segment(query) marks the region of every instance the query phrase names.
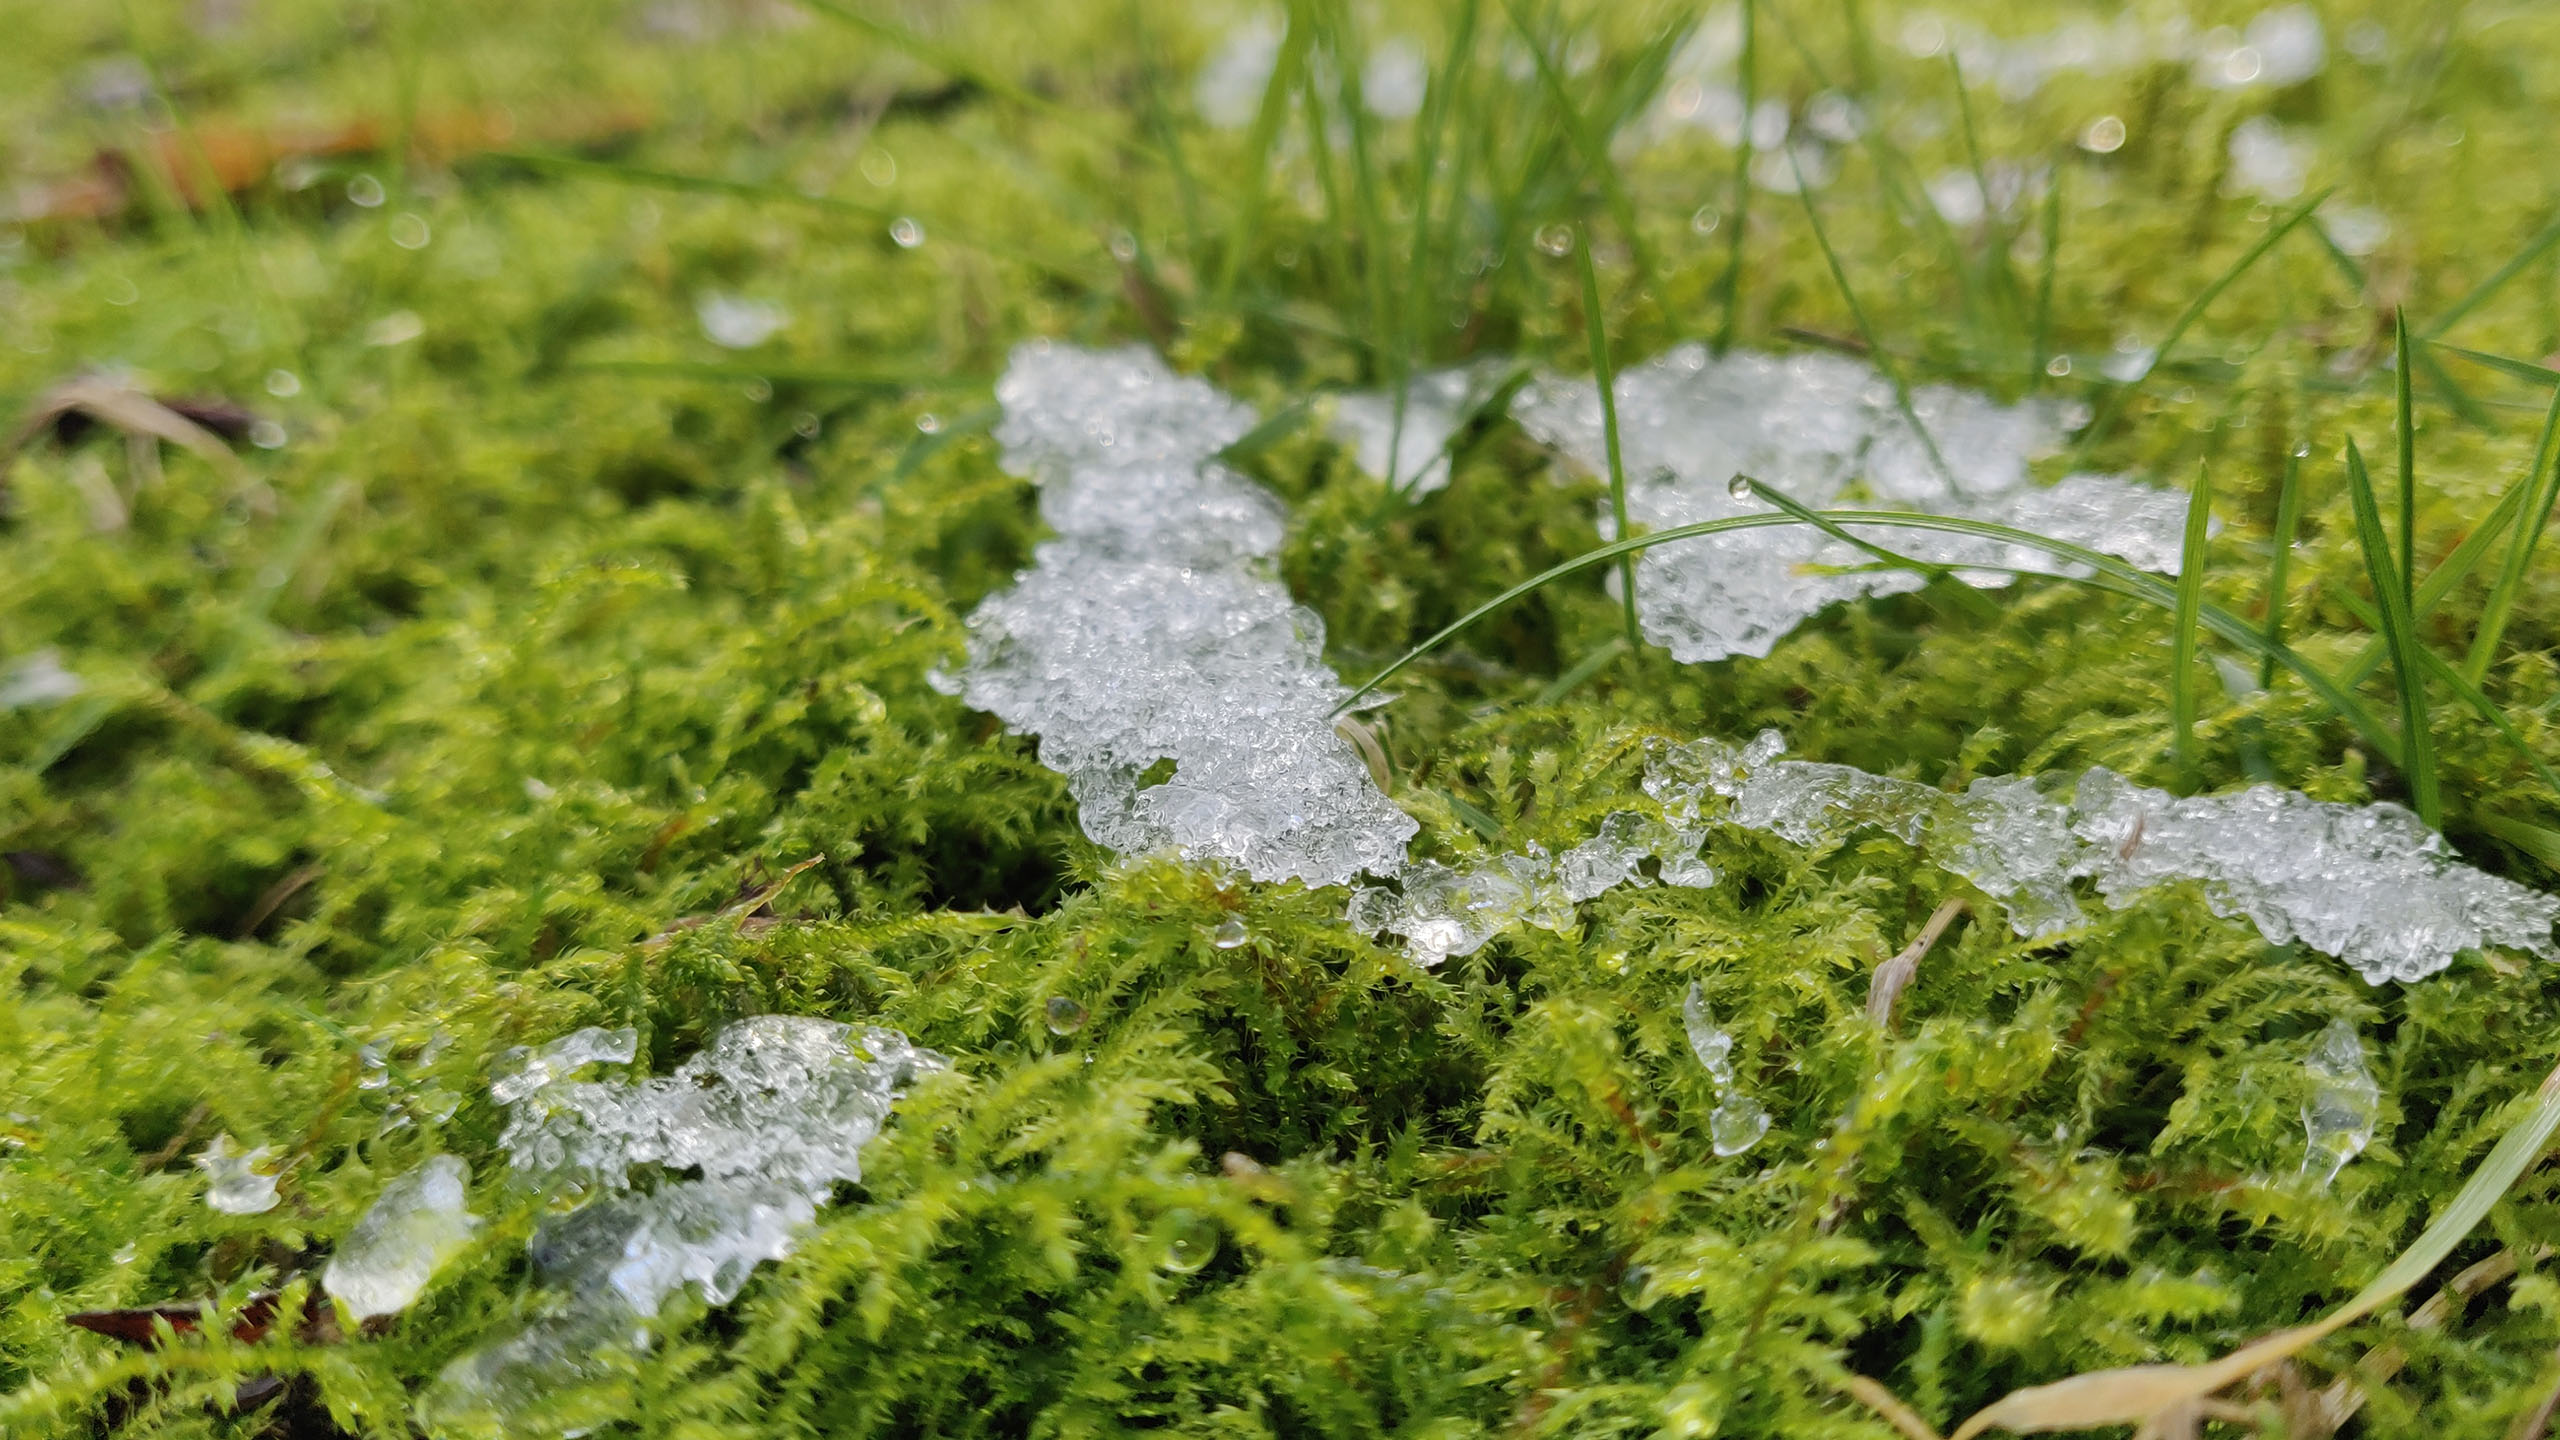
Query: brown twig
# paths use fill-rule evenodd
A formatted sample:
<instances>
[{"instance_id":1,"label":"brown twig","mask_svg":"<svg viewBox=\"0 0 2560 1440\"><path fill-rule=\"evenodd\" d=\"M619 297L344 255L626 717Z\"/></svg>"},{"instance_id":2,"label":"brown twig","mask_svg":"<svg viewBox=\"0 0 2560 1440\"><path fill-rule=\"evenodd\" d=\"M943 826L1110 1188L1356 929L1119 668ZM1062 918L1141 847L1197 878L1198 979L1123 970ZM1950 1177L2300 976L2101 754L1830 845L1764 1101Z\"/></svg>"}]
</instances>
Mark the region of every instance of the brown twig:
<instances>
[{"instance_id":1,"label":"brown twig","mask_svg":"<svg viewBox=\"0 0 2560 1440\"><path fill-rule=\"evenodd\" d=\"M1835 1383L1842 1391L1866 1406L1909 1440L1941 1440L1939 1432L1907 1404L1881 1383L1867 1376L1851 1372L1836 1378Z\"/></svg>"},{"instance_id":2,"label":"brown twig","mask_svg":"<svg viewBox=\"0 0 2560 1440\"><path fill-rule=\"evenodd\" d=\"M1872 979L1866 1008L1869 1018L1880 1027L1889 1026L1898 996L1912 981L1921 962L1952 923L1968 907L1963 897L1950 897L1934 911L1916 938L1902 951L1878 966Z\"/></svg>"}]
</instances>

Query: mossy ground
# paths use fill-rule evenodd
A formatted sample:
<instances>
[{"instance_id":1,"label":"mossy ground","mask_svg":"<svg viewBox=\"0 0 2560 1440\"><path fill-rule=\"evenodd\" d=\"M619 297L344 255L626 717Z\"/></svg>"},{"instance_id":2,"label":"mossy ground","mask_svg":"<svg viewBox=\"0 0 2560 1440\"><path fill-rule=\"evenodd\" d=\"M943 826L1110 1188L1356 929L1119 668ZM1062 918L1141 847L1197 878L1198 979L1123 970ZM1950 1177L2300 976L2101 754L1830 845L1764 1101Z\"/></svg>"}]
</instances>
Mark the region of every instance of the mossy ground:
<instances>
[{"instance_id":1,"label":"mossy ground","mask_svg":"<svg viewBox=\"0 0 2560 1440\"><path fill-rule=\"evenodd\" d=\"M1588 140L1643 91L1667 7L1306 9L1337 51L1403 33L1437 57L1471 14L1477 55L1433 203L1446 236L1412 246L1416 126L1358 122L1322 168L1290 119L1257 186L1252 136L1195 123L1187 78L1233 16L1085 1L917 9L945 61L789 4L271 4L18 7L0 66L0 163L46 176L110 147L323 120L422 136L504 111L517 149L597 155L604 170L390 152L344 156L216 208L0 230L0 392L22 402L81 366L128 365L161 392L239 396L285 428L247 493L179 451L148 485L110 435L34 447L0 478L0 662L55 646L88 693L0 721L0 1430L254 1435L284 1412L223 1413L239 1376L278 1371L354 1433L404 1434L409 1394L529 1300L522 1244L543 1203L508 1184L482 1077L498 1050L588 1023L636 1025L661 1071L729 1017L777 1009L898 1026L958 1066L916 1094L808 1242L725 1310L668 1313L645 1360L522 1421L599 1435L1890 1434L1838 1381L1873 1375L1942 1426L2013 1387L2103 1365L2206 1356L2344 1298L2411 1238L2560 1053L2560 991L2545 968L2499 955L2383 990L2171 893L2042 946L1966 922L1930 955L1891 1035L1863 1019L1865 983L1956 884L1883 838L1816 855L1721 831L1715 891L1623 891L1586 906L1579 934L1520 933L1431 975L1345 929L1340 897L1098 852L1033 747L925 684L1039 535L1027 488L995 468L987 384L1016 338L1149 339L1266 410L1469 353L1587 367L1577 268L1528 239L1589 216L1622 358L1717 330L1732 227L1747 224L1734 333L1771 349L1857 334L1796 199L1761 191L1735 216L1728 154L1695 134L1600 165ZM2290 90L2212 91L2170 63L1971 104L1983 151L2055 167L2062 234L2044 307L2039 213L1957 234L1908 204L1916 178L1968 164L1947 61L1906 54L1897 13L1872 1L1761 7L1760 83L1791 102L1839 85L1889 126L1934 115L1936 137L1850 148L1816 204L1877 334L1913 378L2081 393L2121 335L2151 343L2276 217L2226 185L2232 127L2269 112L2320 144L2311 182L2389 214L2391 238L2357 266L2296 234L2224 292L2119 415L2095 459L2179 483L2208 466L2224 513L2207 593L2260 616L2282 458L2310 447L2289 625L2303 654L2336 672L2370 643L2338 455L2351 434L2391 480L2390 306L2424 327L2528 244L2559 195L2560 14L2535 5L2326 6L2329 68ZM1988 615L1921 596L1837 610L1759 660L1685 668L1650 650L1542 699L1619 621L1593 575L1531 597L1404 677L1376 727L1427 854L1576 839L1633 784L1642 736L1786 730L1796 753L1937 781L2098 763L2190 791L2266 776L2333 800L2405 799L2400 776L2298 683L2235 700L2200 662L2197 743L2173 753L2168 616L2059 582L2002 592ZM1284 573L1356 678L1498 589L1594 544L1598 495L1499 425L1465 447L1448 490L1403 507L1306 429L1251 461L1294 510ZM124 1349L63 1324L68 1311L254 1292L303 1274L389 1177L441 1148L474 1162L482 1241L381 1339ZM2321 1385L2387 1341L2406 1363L2363 1387L2362 1434L2497 1435L2553 1387L2560 1209L2531 1177L2457 1259L2513 1249L2524 1272L2430 1330L2373 1321L2313 1349L2300 1376ZM2530 462L2544 390L2448 355L2419 385L2419 570L2440 563ZM2550 888L2554 796L2481 716L2438 688L2429 717L2451 839L2478 864ZM2325 1191L2299 1182L2304 1053L2334 1016L2364 1027L2385 1100L2374 1146ZM2527 750L2560 764L2560 584L2531 570L2484 686ZM1677 1006L1700 982L1776 1126L1755 1151L1719 1160ZM2538 254L2445 338L2516 357L2560 350L2560 271ZM187 1158L219 1131L278 1151L284 1203L262 1216L213 1214ZM715 289L783 305L781 336L744 356L706 345L693 306ZM2422 638L2459 663L2482 616L2496 555L2429 617ZM1584 135L1518 53L1524 25L1551 49ZM130 110L84 100L140 60L150 95ZM2017 5L1963 7L2010 34L2055 18ZM732 902L822 854L761 916ZM2113 155L2069 144L2101 114L2127 122ZM643 172L719 177L729 193L651 185ZM365 1044L388 1045L390 1084L363 1085ZM1209 1227L1206 1266L1161 1263Z\"/></svg>"}]
</instances>

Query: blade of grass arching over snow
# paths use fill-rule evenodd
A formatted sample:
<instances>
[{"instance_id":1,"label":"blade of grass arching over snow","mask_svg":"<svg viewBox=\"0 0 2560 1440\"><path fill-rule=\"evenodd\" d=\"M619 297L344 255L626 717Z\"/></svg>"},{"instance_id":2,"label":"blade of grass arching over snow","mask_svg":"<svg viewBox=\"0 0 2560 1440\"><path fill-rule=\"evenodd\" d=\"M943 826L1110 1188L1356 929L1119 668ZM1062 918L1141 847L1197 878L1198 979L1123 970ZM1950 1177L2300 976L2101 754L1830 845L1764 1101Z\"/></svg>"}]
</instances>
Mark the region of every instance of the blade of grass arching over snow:
<instances>
[{"instance_id":1,"label":"blade of grass arching over snow","mask_svg":"<svg viewBox=\"0 0 2560 1440\"><path fill-rule=\"evenodd\" d=\"M2330 192L2324 188L2270 226L2269 230L2191 300L2174 321L2153 352L2153 362L2142 374L2108 389L2095 414L2063 467L2066 472L2083 470L2088 456L2131 395L2136 392L2213 302L2289 234L2311 217Z\"/></svg>"},{"instance_id":2,"label":"blade of grass arching over snow","mask_svg":"<svg viewBox=\"0 0 2560 1440\"><path fill-rule=\"evenodd\" d=\"M1737 331L1752 189L1750 174L1754 140L1751 119L1758 103L1757 26L1758 0L1741 0L1741 46L1738 62L1742 120L1732 173L1726 262L1717 286L1722 315L1711 347L1719 357L1730 351Z\"/></svg>"},{"instance_id":3,"label":"blade of grass arching over snow","mask_svg":"<svg viewBox=\"0 0 2560 1440\"><path fill-rule=\"evenodd\" d=\"M2186 514L2179 573L2175 595L2171 689L2172 727L2172 754L2184 767L2194 765L2193 733L2198 707L2194 670L2197 657L2198 617L2202 604L2212 489L2209 469L2200 464Z\"/></svg>"},{"instance_id":4,"label":"blade of grass arching over snow","mask_svg":"<svg viewBox=\"0 0 2560 1440\"><path fill-rule=\"evenodd\" d=\"M1928 428L1922 423L1913 404L1910 387L1899 362L1887 351L1859 300L1831 241L1799 168L1797 194L1832 277L1869 351L1869 359L1885 374L1892 387L1900 413L1920 441L1933 466L1955 495L1962 497L1966 490L1945 460Z\"/></svg>"},{"instance_id":5,"label":"blade of grass arching over snow","mask_svg":"<svg viewBox=\"0 0 2560 1440\"><path fill-rule=\"evenodd\" d=\"M2556 390L2535 449L2535 456L2522 493L2522 519L2484 605L2471 648L2462 667L2462 676L2474 686L2484 683L2533 556L2552 515L2555 501L2560 501L2560 453L2555 453L2555 442L2560 442L2560 390Z\"/></svg>"},{"instance_id":6,"label":"blade of grass arching over snow","mask_svg":"<svg viewBox=\"0 0 2560 1440\"><path fill-rule=\"evenodd\" d=\"M2298 446L2289 453L2281 479L2266 594L2266 633L2270 644L2282 644L2290 565L2302 508L2301 465L2308 448ZM2263 690L2273 685L2275 665L2271 656L2262 658L2258 685Z\"/></svg>"},{"instance_id":7,"label":"blade of grass arching over snow","mask_svg":"<svg viewBox=\"0 0 2560 1440\"><path fill-rule=\"evenodd\" d=\"M2358 537L2393 661L2402 722L2403 773L2409 785L2414 809L2428 825L2440 828L2441 819L2431 738L2426 721L2424 673L2408 597L2402 590L2399 569L2392 556L2369 473L2352 436L2347 443L2347 472Z\"/></svg>"},{"instance_id":8,"label":"blade of grass arching over snow","mask_svg":"<svg viewBox=\"0 0 2560 1440\"><path fill-rule=\"evenodd\" d=\"M1588 341L1601 408L1612 512L1617 538L1624 539L1632 534L1614 394L1614 378L1591 239L1587 228L1578 231L1575 238L1580 265ZM1621 557L1620 570L1626 641L1632 649L1643 644L1636 608L1636 581L1633 553Z\"/></svg>"},{"instance_id":9,"label":"blade of grass arching over snow","mask_svg":"<svg viewBox=\"0 0 2560 1440\"><path fill-rule=\"evenodd\" d=\"M1830 524L1907 528L1990 539L2045 553L2095 572L2088 577L1968 563L1966 569L1988 570L2082 585L2135 599L2169 612L2176 608L2175 589L2170 583L2103 552L1997 523L1962 517L1887 510L1835 510L1819 512ZM1573 556L1477 605L1400 656L1345 698L1332 713L1346 714L1378 687L1487 617L1553 583L1659 545L1728 532L1808 523L1784 511L1725 517L1621 539ZM2262 629L2207 602L2199 606L2198 622L2223 641L2250 654L2271 657L2298 678L2387 762L2399 767L2400 741L2370 708L2291 647L2270 642Z\"/></svg>"},{"instance_id":10,"label":"blade of grass arching over snow","mask_svg":"<svg viewBox=\"0 0 2560 1440\"><path fill-rule=\"evenodd\" d=\"M1599 134L1573 96L1571 84L1523 8L1523 0L1504 0L1505 7L1523 43L1527 46L1549 99L1586 169L1596 181L1633 259L1635 284L1670 324L1674 323L1664 303L1658 270L1641 232L1633 203L1604 136Z\"/></svg>"},{"instance_id":11,"label":"blade of grass arching over snow","mask_svg":"<svg viewBox=\"0 0 2560 1440\"><path fill-rule=\"evenodd\" d=\"M2494 295L2535 260L2560 243L2560 220L2555 220L2527 242L2523 248L2443 312L2420 333L2421 340L2433 341Z\"/></svg>"},{"instance_id":12,"label":"blade of grass arching over snow","mask_svg":"<svg viewBox=\"0 0 2560 1440\"><path fill-rule=\"evenodd\" d=\"M1269 175L1276 147L1309 45L1306 26L1289 15L1272 72L1267 79L1246 144L1244 195L1238 221L1227 239L1215 288L1215 310L1229 309L1245 256L1261 231L1269 193Z\"/></svg>"},{"instance_id":13,"label":"blade of grass arching over snow","mask_svg":"<svg viewBox=\"0 0 2560 1440\"><path fill-rule=\"evenodd\" d=\"M1952 567L1903 554L1850 532L1820 512L1806 506L1754 477L1737 475L1736 479L1746 485L1754 496L1839 541L1873 556L1886 567L1913 570L1927 578L1931 593L1952 595L1959 606L1979 620L1997 616L1997 606L1988 595L1956 578Z\"/></svg>"},{"instance_id":14,"label":"blade of grass arching over snow","mask_svg":"<svg viewBox=\"0 0 2560 1440\"><path fill-rule=\"evenodd\" d=\"M2415 429L2411 385L2411 367L2405 309L2394 309L2396 432L2398 456L2399 581L2404 603L2414 618L2416 553L2415 534Z\"/></svg>"},{"instance_id":15,"label":"blade of grass arching over snow","mask_svg":"<svg viewBox=\"0 0 2560 1440\"><path fill-rule=\"evenodd\" d=\"M1995 1428L2023 1432L2088 1429L2125 1424L2141 1425L2143 1434L2174 1433L2156 1427L2196 1413L2194 1407L2211 1395L2273 1366L2403 1295L2434 1270L2472 1233L2523 1174L2542 1159L2560 1125L2560 1070L2553 1071L2531 1096L2535 1104L2510 1126L2448 1205L2389 1267L2343 1305L2316 1322L2276 1332L2210 1363L2194 1365L2157 1364L2091 1373L2012 1392L1964 1421L1949 1440L1971 1440Z\"/></svg>"}]
</instances>

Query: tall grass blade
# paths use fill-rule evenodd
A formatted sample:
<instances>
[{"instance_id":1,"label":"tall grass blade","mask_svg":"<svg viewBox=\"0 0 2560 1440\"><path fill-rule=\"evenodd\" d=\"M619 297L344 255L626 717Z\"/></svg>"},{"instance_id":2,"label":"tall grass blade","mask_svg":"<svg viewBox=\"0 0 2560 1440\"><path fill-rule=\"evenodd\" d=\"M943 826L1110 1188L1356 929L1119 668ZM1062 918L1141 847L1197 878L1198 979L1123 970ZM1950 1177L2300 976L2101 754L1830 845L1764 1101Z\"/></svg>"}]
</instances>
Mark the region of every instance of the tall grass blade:
<instances>
[{"instance_id":1,"label":"tall grass blade","mask_svg":"<svg viewBox=\"0 0 2560 1440\"><path fill-rule=\"evenodd\" d=\"M2411 361L2405 309L2394 308L2396 435L2398 446L2398 474L2400 585L2404 602L2414 616L2416 552L2415 537L2415 432L2411 385Z\"/></svg>"},{"instance_id":2,"label":"tall grass blade","mask_svg":"<svg viewBox=\"0 0 2560 1440\"><path fill-rule=\"evenodd\" d=\"M1719 357L1730 350L1737 331L1751 196L1750 170L1753 158L1753 127L1750 120L1758 104L1757 25L1758 0L1741 0L1741 48L1738 65L1743 120L1732 175L1726 263L1717 286L1722 310L1712 349Z\"/></svg>"},{"instance_id":3,"label":"tall grass blade","mask_svg":"<svg viewBox=\"0 0 2560 1440\"><path fill-rule=\"evenodd\" d=\"M1596 267L1587 227L1576 234L1589 345L1602 413L1610 498L1616 535L1623 540L1633 534L1625 497L1626 487L1614 395L1614 381ZM1630 647L1641 647L1642 639L1637 616L1634 559L1632 553L1620 558L1620 576L1626 640Z\"/></svg>"},{"instance_id":4,"label":"tall grass blade","mask_svg":"<svg viewBox=\"0 0 2560 1440\"><path fill-rule=\"evenodd\" d=\"M2182 766L2194 765L2193 731L2199 705L2194 674L2197 653L2197 623L2202 601L2210 514L2211 482L2209 469L2200 465L2185 519L2180 571L2176 587L2171 686L2173 754Z\"/></svg>"},{"instance_id":5,"label":"tall grass blade","mask_svg":"<svg viewBox=\"0 0 2560 1440\"><path fill-rule=\"evenodd\" d=\"M2082 469L2089 453L2102 438L2122 406L2158 368L2211 303L2294 230L2311 217L2330 192L2325 188L2279 220L2228 268L2202 290L2176 318L2153 352L2154 362L2143 374L2109 389L2066 464L2067 472Z\"/></svg>"},{"instance_id":6,"label":"tall grass blade","mask_svg":"<svg viewBox=\"0 0 2560 1440\"><path fill-rule=\"evenodd\" d=\"M2486 603L2462 670L2463 677L2474 686L2484 682L2539 541L2550 520L2555 501L2560 501L2560 437L2560 390L2556 390L2536 447L2535 458L2527 477L2522 505L2524 519L2510 545Z\"/></svg>"},{"instance_id":7,"label":"tall grass blade","mask_svg":"<svg viewBox=\"0 0 2560 1440\"><path fill-rule=\"evenodd\" d=\"M2425 706L2425 677L2410 606L2386 535L2370 477L2358 447L2350 437L2347 448L2347 474L2359 541L2392 657L2402 720L2403 773L2409 785L2414 808L2429 826L2440 827L2440 804Z\"/></svg>"},{"instance_id":8,"label":"tall grass blade","mask_svg":"<svg viewBox=\"0 0 2560 1440\"><path fill-rule=\"evenodd\" d=\"M1604 137L1598 133L1575 100L1567 78L1522 7L1522 0L1503 0L1511 18L1532 55L1538 73L1576 151L1601 188L1612 217L1629 248L1639 285L1667 322L1672 320L1665 306L1659 274L1641 232L1633 203Z\"/></svg>"},{"instance_id":9,"label":"tall grass blade","mask_svg":"<svg viewBox=\"0 0 2560 1440\"><path fill-rule=\"evenodd\" d=\"M1274 67L1266 83L1247 141L1245 189L1239 220L1222 257L1215 293L1217 309L1224 310L1230 306L1244 259L1261 230L1268 199L1271 162L1309 46L1308 28L1292 14L1288 19Z\"/></svg>"},{"instance_id":10,"label":"tall grass blade","mask_svg":"<svg viewBox=\"0 0 2560 1440\"><path fill-rule=\"evenodd\" d=\"M1917 414L1903 369L1885 348L1855 292L1823 224L1809 188L1803 184L1799 168L1797 193L1831 274L1869 350L1869 359L1885 373L1893 388L1899 410L1921 442L1934 468L1955 494L1962 495L1965 490L1942 455L1933 436Z\"/></svg>"},{"instance_id":11,"label":"tall grass blade","mask_svg":"<svg viewBox=\"0 0 2560 1440\"><path fill-rule=\"evenodd\" d=\"M2282 644L2288 593L2289 571L2302 508L2301 471L2308 447L2297 447L2288 455L2281 482L2267 589L2266 634L2271 644ZM2271 656L2262 658L2259 679L2260 689L2272 687L2275 666Z\"/></svg>"},{"instance_id":12,"label":"tall grass blade","mask_svg":"<svg viewBox=\"0 0 2560 1440\"><path fill-rule=\"evenodd\" d=\"M2434 682L2455 695L2501 735L2554 794L2560 799L2560 774L2544 762L2496 704L2431 649L2422 647L2417 655L2421 665ZM2335 598L2362 623L2377 629L2383 625L2382 615L2372 605L2351 593L2342 592Z\"/></svg>"},{"instance_id":13,"label":"tall grass blade","mask_svg":"<svg viewBox=\"0 0 2560 1440\"><path fill-rule=\"evenodd\" d=\"M2051 324L2061 236L2063 178L2066 172L2062 166L2054 165L2048 183L2042 229L2043 248L2033 321L2028 380L2030 390L2043 388L2051 358Z\"/></svg>"},{"instance_id":14,"label":"tall grass blade","mask_svg":"<svg viewBox=\"0 0 2560 1440\"><path fill-rule=\"evenodd\" d=\"M2417 590L2413 618L2422 625L2429 620L2442 603L2483 560L2523 507L2531 476L2520 478L2472 529L2442 564L2432 571ZM2390 656L2378 625L2363 651L2339 674L2343 684L2358 685L2375 673Z\"/></svg>"},{"instance_id":15,"label":"tall grass blade","mask_svg":"<svg viewBox=\"0 0 2560 1440\"><path fill-rule=\"evenodd\" d=\"M2431 341L2445 333L2555 245L2560 245L2560 220L2555 220L2536 235L2514 256L2457 301L2425 328L2419 338Z\"/></svg>"}]
</instances>

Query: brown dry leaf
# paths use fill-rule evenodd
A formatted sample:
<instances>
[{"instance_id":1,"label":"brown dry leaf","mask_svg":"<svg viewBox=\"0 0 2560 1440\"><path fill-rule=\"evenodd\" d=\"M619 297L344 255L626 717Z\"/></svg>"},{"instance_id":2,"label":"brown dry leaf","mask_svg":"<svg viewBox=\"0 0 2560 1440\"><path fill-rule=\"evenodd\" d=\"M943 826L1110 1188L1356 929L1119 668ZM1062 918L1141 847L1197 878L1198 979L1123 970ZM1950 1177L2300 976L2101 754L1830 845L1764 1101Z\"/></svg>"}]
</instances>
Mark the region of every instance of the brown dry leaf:
<instances>
[{"instance_id":1,"label":"brown dry leaf","mask_svg":"<svg viewBox=\"0 0 2560 1440\"><path fill-rule=\"evenodd\" d=\"M62 381L38 396L7 441L0 444L0 467L4 467L35 437L67 415L79 414L141 440L167 442L197 455L263 510L272 511L273 496L215 432L120 378L92 372Z\"/></svg>"}]
</instances>

